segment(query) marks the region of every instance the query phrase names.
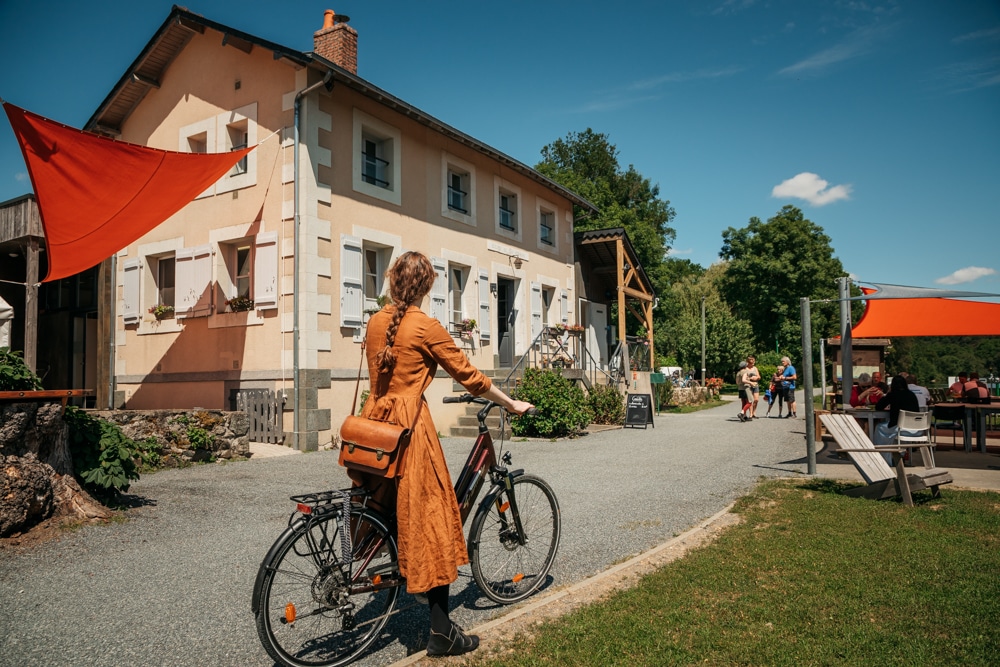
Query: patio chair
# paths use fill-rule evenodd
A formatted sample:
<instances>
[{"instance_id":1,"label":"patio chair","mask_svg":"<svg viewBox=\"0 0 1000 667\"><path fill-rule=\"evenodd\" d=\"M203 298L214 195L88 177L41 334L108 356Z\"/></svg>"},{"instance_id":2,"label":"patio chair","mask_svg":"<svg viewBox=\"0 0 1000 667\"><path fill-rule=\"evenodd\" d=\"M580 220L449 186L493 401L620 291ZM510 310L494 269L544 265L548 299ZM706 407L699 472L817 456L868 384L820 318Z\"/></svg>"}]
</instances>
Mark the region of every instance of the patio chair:
<instances>
[{"instance_id":1,"label":"patio chair","mask_svg":"<svg viewBox=\"0 0 1000 667\"><path fill-rule=\"evenodd\" d=\"M952 449L957 448L957 436L964 428L965 413L963 407L950 406L946 403L943 403L932 406L931 411L933 416L932 429L932 440L936 445L939 441L939 432L942 428L950 430L953 438Z\"/></svg>"},{"instance_id":2,"label":"patio chair","mask_svg":"<svg viewBox=\"0 0 1000 667\"><path fill-rule=\"evenodd\" d=\"M930 488L934 497L940 497L939 486L953 481L951 474L946 470L934 467L927 463L933 459L933 455L923 457L924 469L908 473L904 467L902 453L905 447L898 445L875 446L853 416L845 414L823 414L820 418L827 431L841 448L833 451L846 453L865 481L867 485L846 490L845 495L877 499L900 496L906 506L913 506L912 492ZM891 452L896 466L889 466L881 452ZM933 449L933 443L926 442L909 445L923 449Z\"/></svg>"},{"instance_id":3,"label":"patio chair","mask_svg":"<svg viewBox=\"0 0 1000 667\"><path fill-rule=\"evenodd\" d=\"M913 451L908 445L918 443L930 443L929 433L930 429L930 412L916 412L900 410L897 423L897 444L906 446L908 450ZM925 464L929 463L929 467L935 467L934 456L934 445L922 449L921 454Z\"/></svg>"}]
</instances>

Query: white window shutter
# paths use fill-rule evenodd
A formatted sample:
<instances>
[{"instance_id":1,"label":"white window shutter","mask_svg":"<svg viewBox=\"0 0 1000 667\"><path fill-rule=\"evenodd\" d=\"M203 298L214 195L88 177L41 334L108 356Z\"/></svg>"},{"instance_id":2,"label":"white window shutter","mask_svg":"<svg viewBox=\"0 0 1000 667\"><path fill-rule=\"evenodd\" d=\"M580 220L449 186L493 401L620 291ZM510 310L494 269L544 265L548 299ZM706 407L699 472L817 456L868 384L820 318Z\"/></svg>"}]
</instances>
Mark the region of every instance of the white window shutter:
<instances>
[{"instance_id":1,"label":"white window shutter","mask_svg":"<svg viewBox=\"0 0 1000 667\"><path fill-rule=\"evenodd\" d=\"M443 326L448 327L448 314L446 305L447 301L447 263L443 258L432 257L431 262L435 272L435 279L431 291L431 316L439 320Z\"/></svg>"},{"instance_id":2,"label":"white window shutter","mask_svg":"<svg viewBox=\"0 0 1000 667\"><path fill-rule=\"evenodd\" d=\"M489 271L481 269L479 271L479 307L478 320L479 336L482 341L489 341L491 336L490 296L489 281Z\"/></svg>"},{"instance_id":3,"label":"white window shutter","mask_svg":"<svg viewBox=\"0 0 1000 667\"><path fill-rule=\"evenodd\" d=\"M565 325L569 323L568 298L568 293L566 290L562 290L560 294L560 306L561 322Z\"/></svg>"},{"instance_id":4,"label":"white window shutter","mask_svg":"<svg viewBox=\"0 0 1000 667\"><path fill-rule=\"evenodd\" d=\"M363 285L362 240L357 237L341 234L341 273L342 291L340 314L340 323L341 327L360 328L363 324Z\"/></svg>"},{"instance_id":5,"label":"white window shutter","mask_svg":"<svg viewBox=\"0 0 1000 667\"><path fill-rule=\"evenodd\" d=\"M255 309L272 309L277 308L278 241L278 232L265 232L257 235L255 242L254 269L254 289L253 293Z\"/></svg>"},{"instance_id":6,"label":"white window shutter","mask_svg":"<svg viewBox=\"0 0 1000 667\"><path fill-rule=\"evenodd\" d=\"M175 256L176 291L175 308L175 317L179 319L183 318L209 315L211 311L211 285L212 273L211 246L206 245L192 248L177 249Z\"/></svg>"},{"instance_id":7,"label":"white window shutter","mask_svg":"<svg viewBox=\"0 0 1000 667\"><path fill-rule=\"evenodd\" d=\"M131 324L139 322L141 318L139 299L140 295L140 277L142 264L140 259L130 259L123 262L123 299L122 316L125 324Z\"/></svg>"},{"instance_id":8,"label":"white window shutter","mask_svg":"<svg viewBox=\"0 0 1000 667\"><path fill-rule=\"evenodd\" d=\"M533 281L530 285L530 306L531 336L532 342L540 333L542 324L542 307L541 284Z\"/></svg>"}]
</instances>

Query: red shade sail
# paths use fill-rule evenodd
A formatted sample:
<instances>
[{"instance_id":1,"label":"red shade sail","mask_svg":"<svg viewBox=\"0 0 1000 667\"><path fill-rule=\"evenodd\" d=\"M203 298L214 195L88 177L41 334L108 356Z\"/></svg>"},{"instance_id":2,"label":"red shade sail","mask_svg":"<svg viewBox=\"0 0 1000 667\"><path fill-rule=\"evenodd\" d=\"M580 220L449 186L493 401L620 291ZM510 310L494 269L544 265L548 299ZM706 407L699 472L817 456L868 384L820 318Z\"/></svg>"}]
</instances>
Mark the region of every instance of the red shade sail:
<instances>
[{"instance_id":1,"label":"red shade sail","mask_svg":"<svg viewBox=\"0 0 1000 667\"><path fill-rule=\"evenodd\" d=\"M45 281L51 281L78 273L97 264L142 236L182 208L226 173L254 147L221 154L201 154L166 151L131 144L87 133L55 122L4 102L4 108L22 150L33 186L45 234L48 257L48 271Z\"/></svg>"},{"instance_id":2,"label":"red shade sail","mask_svg":"<svg viewBox=\"0 0 1000 667\"><path fill-rule=\"evenodd\" d=\"M857 339L864 338L883 338L917 336L989 336L1000 335L1000 304L976 301L966 301L944 298L890 298L886 299L873 299L866 301L866 309L861 319L852 329L852 336ZM873 290L862 290L868 293Z\"/></svg>"}]
</instances>

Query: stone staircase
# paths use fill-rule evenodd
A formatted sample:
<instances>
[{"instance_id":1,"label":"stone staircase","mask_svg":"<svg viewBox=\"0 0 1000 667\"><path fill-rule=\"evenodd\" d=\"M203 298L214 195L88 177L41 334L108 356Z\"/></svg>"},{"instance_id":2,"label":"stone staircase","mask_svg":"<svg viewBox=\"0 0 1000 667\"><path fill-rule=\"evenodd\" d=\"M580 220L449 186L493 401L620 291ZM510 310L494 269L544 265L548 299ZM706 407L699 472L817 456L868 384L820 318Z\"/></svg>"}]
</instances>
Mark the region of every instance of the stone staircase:
<instances>
[{"instance_id":1,"label":"stone staircase","mask_svg":"<svg viewBox=\"0 0 1000 667\"><path fill-rule=\"evenodd\" d=\"M459 417L457 425L450 427L449 436L471 439L475 439L479 434L477 414L482 407L474 404L468 404L465 409L465 414ZM501 436L500 429L501 425L499 411L493 410L487 420L487 425L494 440L498 440ZM508 439L512 436L509 424L505 429L504 438Z\"/></svg>"}]
</instances>

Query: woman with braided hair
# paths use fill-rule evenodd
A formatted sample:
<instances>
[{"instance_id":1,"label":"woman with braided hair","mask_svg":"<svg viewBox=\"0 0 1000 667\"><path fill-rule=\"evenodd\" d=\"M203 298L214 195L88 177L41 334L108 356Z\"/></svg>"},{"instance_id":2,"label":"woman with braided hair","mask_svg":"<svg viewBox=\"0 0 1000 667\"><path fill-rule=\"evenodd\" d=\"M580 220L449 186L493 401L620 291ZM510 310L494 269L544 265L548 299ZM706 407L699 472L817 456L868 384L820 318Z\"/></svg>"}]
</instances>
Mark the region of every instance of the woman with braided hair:
<instances>
[{"instance_id":1,"label":"woman with braided hair","mask_svg":"<svg viewBox=\"0 0 1000 667\"><path fill-rule=\"evenodd\" d=\"M492 385L490 379L476 369L440 322L421 311L419 306L430 291L436 276L428 257L413 251L402 254L388 270L390 303L371 317L367 325L366 350L371 388L362 413L363 417L415 427L401 461L402 474L394 480L348 471L354 483L376 490L374 500L386 507L396 506L398 541L398 559L401 573L406 579L408 593L425 595L429 604L431 627L427 650L428 655L459 655L476 649L479 637L467 635L448 617L449 584L457 579L457 567L469 562L459 508L437 432L423 394L440 367L472 394L490 399L517 415L533 407L530 403L514 400Z\"/></svg>"}]
</instances>

